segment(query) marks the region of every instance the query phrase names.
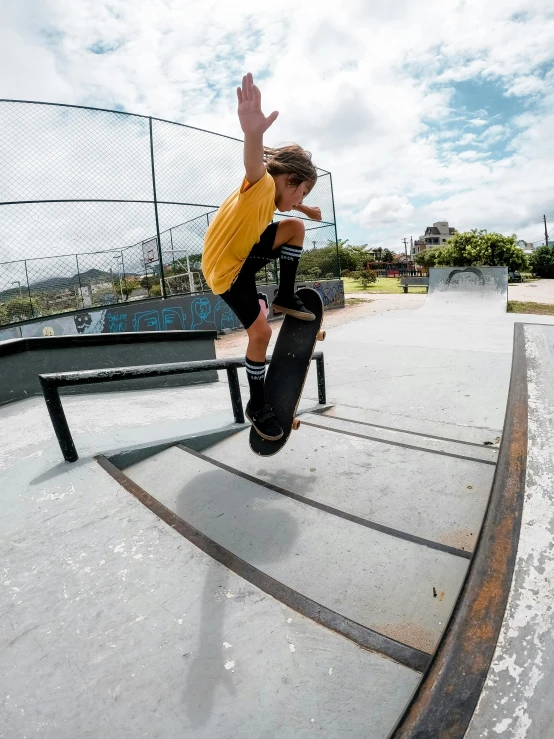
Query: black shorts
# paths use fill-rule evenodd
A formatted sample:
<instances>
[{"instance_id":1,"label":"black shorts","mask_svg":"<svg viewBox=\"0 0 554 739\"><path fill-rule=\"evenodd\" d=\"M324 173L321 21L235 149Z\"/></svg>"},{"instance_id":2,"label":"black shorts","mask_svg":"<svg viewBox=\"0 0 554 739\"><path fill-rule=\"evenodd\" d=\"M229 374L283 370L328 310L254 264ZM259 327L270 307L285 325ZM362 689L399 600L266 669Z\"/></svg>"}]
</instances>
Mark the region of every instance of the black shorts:
<instances>
[{"instance_id":1,"label":"black shorts","mask_svg":"<svg viewBox=\"0 0 554 739\"><path fill-rule=\"evenodd\" d=\"M278 223L278 221L269 225L262 234L258 243L254 245L250 253L243 264L241 269L230 289L221 295L222 299L229 305L245 328L249 328L257 318L261 310L256 283L256 273L272 260L279 258L281 249L280 247L273 249Z\"/></svg>"}]
</instances>

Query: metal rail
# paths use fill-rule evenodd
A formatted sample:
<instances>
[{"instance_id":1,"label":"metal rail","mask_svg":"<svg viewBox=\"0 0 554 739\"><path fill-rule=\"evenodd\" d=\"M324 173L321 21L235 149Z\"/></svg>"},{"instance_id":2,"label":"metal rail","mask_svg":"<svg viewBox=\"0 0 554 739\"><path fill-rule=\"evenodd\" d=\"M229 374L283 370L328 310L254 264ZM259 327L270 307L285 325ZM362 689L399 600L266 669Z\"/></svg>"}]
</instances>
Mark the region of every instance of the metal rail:
<instances>
[{"instance_id":1,"label":"metal rail","mask_svg":"<svg viewBox=\"0 0 554 739\"><path fill-rule=\"evenodd\" d=\"M149 378L192 373L213 370L226 370L235 422L245 423L237 369L245 366L245 358L218 359L103 369L41 374L39 378L45 401L64 459L69 462L77 461L78 456L60 398L59 387L113 382L139 378ZM326 404L326 395L323 352L315 352L311 359L316 361L317 372L318 398L320 404ZM271 356L266 359L266 365L271 361Z\"/></svg>"}]
</instances>

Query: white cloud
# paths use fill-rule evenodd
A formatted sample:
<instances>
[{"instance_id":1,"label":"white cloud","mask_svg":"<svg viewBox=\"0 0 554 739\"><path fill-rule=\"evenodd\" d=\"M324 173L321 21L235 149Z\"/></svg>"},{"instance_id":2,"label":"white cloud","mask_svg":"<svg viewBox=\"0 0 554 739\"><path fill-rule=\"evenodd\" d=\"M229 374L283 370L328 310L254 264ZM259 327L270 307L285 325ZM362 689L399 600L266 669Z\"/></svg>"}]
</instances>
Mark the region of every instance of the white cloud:
<instances>
[{"instance_id":1,"label":"white cloud","mask_svg":"<svg viewBox=\"0 0 554 739\"><path fill-rule=\"evenodd\" d=\"M369 228L376 225L380 225L397 222L405 222L414 211L414 206L410 204L407 198L394 195L389 195L372 198L368 204L358 214L357 219L360 224Z\"/></svg>"},{"instance_id":2,"label":"white cloud","mask_svg":"<svg viewBox=\"0 0 554 739\"><path fill-rule=\"evenodd\" d=\"M490 126L480 135L479 139L480 143L484 144L489 146L505 137L506 133L506 127L499 124L495 124Z\"/></svg>"},{"instance_id":3,"label":"white cloud","mask_svg":"<svg viewBox=\"0 0 554 739\"><path fill-rule=\"evenodd\" d=\"M117 0L84 0L80 3L46 0L38 6L28 0L18 0L0 31L0 63L5 71L0 95L125 109L241 136L235 113L235 88L246 68L260 76L266 110L279 109L281 115L267 136L268 143L295 139L313 151L315 162L332 171L341 237L393 246L412 229L414 237L433 221L443 217L459 228L485 227L532 237L540 216L554 207L554 153L553 148L554 102L551 79L543 70L554 62L554 21L548 0L510 0L488 3L477 0L438 0L374 2L342 0L339 15L335 6L310 0L300 4L285 0L271 8L254 0L192 2L188 0L137 0L132 4ZM456 81L493 82L509 96L522 98L522 113L513 121L492 119L481 103L464 117L452 109ZM509 154L498 160L482 150L505 138ZM102 55L89 51L113 48Z\"/></svg>"}]
</instances>

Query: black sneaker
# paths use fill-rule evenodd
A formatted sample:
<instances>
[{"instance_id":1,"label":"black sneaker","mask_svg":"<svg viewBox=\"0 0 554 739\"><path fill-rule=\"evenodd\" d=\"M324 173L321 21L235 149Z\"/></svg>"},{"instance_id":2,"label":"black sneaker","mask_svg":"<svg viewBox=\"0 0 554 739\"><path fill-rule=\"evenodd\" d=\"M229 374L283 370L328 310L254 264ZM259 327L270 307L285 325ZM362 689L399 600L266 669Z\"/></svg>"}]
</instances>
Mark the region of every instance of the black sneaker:
<instances>
[{"instance_id":1,"label":"black sneaker","mask_svg":"<svg viewBox=\"0 0 554 739\"><path fill-rule=\"evenodd\" d=\"M279 440L283 435L283 431L278 422L274 413L269 405L262 406L259 410L252 413L250 400L245 408L245 414L252 424L259 435L266 440Z\"/></svg>"},{"instance_id":2,"label":"black sneaker","mask_svg":"<svg viewBox=\"0 0 554 739\"><path fill-rule=\"evenodd\" d=\"M315 315L305 307L299 297L295 294L283 297L278 294L276 294L272 303L272 307L274 311L284 313L295 317L301 320L310 321L315 320Z\"/></svg>"}]
</instances>

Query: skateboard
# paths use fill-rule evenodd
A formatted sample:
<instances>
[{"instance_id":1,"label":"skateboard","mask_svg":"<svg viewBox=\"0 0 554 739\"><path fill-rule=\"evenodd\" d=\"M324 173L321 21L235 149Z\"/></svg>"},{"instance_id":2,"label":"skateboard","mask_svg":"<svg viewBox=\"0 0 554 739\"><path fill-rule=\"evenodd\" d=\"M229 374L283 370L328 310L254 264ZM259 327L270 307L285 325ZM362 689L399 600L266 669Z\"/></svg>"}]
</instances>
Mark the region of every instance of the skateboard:
<instances>
[{"instance_id":1,"label":"skateboard","mask_svg":"<svg viewBox=\"0 0 554 739\"><path fill-rule=\"evenodd\" d=\"M250 432L249 443L253 452L261 456L270 456L279 452L288 441L291 431L299 429L300 421L296 416L297 410L317 341L325 339L325 332L321 330L323 315L323 302L318 292L310 288L301 288L297 293L304 304L316 317L314 321L303 321L286 314L274 349L265 380L265 392L266 402L271 406L285 434L279 440L271 441L262 438L252 426Z\"/></svg>"}]
</instances>

